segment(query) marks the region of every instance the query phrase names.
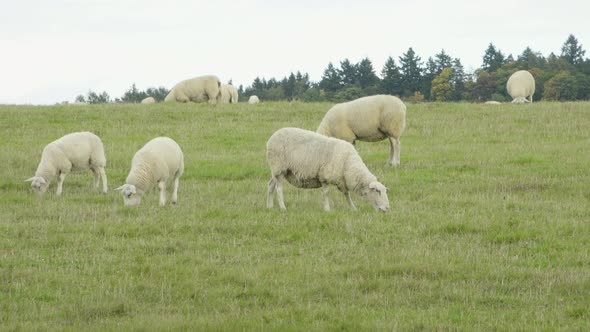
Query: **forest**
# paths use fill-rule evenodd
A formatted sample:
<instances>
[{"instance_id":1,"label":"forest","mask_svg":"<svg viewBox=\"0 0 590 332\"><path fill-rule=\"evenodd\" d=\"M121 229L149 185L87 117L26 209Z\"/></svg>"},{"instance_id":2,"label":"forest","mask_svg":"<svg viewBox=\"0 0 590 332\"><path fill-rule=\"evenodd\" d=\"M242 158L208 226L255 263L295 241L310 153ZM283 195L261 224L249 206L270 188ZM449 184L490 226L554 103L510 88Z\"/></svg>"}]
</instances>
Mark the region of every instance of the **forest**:
<instances>
[{"instance_id":1,"label":"forest","mask_svg":"<svg viewBox=\"0 0 590 332\"><path fill-rule=\"evenodd\" d=\"M337 64L329 63L318 82L311 81L308 73L292 72L280 79L272 78L256 77L249 86L238 85L238 90L241 101L246 101L250 95L256 95L263 101L296 100L310 102L328 101L333 102L341 102L376 94L387 94L399 96L409 102L437 101L441 102L458 101L481 102L492 100L503 102L510 101L505 88L507 81L511 74L518 70L528 70L535 77L536 89L533 100L565 101L590 99L590 59L584 57L586 52L574 35L569 35L561 48L559 55L552 52L546 56L528 46L519 55L505 54L491 42L484 52L481 66L472 72L466 72L460 58L454 57L443 49L439 53L424 60L411 47L396 60L393 56L389 56L378 74L370 58L365 58L356 63L345 58ZM111 99L107 92L97 93L89 91L87 96L79 95L75 101L93 103L120 102L132 103L139 102L150 95L158 101L163 101L168 91L166 87L150 88L144 91L138 90L135 83L119 98Z\"/></svg>"}]
</instances>

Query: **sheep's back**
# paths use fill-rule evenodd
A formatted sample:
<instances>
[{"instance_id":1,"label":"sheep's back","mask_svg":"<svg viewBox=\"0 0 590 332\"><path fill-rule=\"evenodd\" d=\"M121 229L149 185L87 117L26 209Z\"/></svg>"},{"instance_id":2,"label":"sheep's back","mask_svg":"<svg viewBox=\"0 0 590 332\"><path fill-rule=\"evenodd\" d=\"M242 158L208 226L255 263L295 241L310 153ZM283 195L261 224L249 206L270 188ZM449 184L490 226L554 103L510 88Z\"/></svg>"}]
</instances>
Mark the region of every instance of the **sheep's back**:
<instances>
[{"instance_id":1,"label":"sheep's back","mask_svg":"<svg viewBox=\"0 0 590 332\"><path fill-rule=\"evenodd\" d=\"M59 150L59 153L54 152L54 157L59 158L63 157L67 158L72 165L72 170L81 170L88 169L91 162L103 166L106 164L106 159L104 155L104 147L99 137L92 133L88 132L81 132L66 135L50 144L54 149Z\"/></svg>"},{"instance_id":2,"label":"sheep's back","mask_svg":"<svg viewBox=\"0 0 590 332\"><path fill-rule=\"evenodd\" d=\"M136 165L143 163L150 165L152 173L155 179L166 178L174 175L179 170L183 169L184 157L180 146L172 139L165 137L158 137L150 141L136 153L132 161L132 165Z\"/></svg>"},{"instance_id":3,"label":"sheep's back","mask_svg":"<svg viewBox=\"0 0 590 332\"><path fill-rule=\"evenodd\" d=\"M293 173L300 181L305 181L319 177L328 176L328 173L337 173L342 172L338 169L343 166L342 158L348 153L350 149L354 150L354 147L348 143L338 139L328 137L306 130L295 128L283 128L274 133L267 143L267 159L271 168L274 173L289 172Z\"/></svg>"},{"instance_id":4,"label":"sheep's back","mask_svg":"<svg viewBox=\"0 0 590 332\"><path fill-rule=\"evenodd\" d=\"M513 98L527 97L534 94L535 88L535 82L534 78L531 73L525 70L520 70L511 75L507 82L507 90L510 96Z\"/></svg>"}]
</instances>

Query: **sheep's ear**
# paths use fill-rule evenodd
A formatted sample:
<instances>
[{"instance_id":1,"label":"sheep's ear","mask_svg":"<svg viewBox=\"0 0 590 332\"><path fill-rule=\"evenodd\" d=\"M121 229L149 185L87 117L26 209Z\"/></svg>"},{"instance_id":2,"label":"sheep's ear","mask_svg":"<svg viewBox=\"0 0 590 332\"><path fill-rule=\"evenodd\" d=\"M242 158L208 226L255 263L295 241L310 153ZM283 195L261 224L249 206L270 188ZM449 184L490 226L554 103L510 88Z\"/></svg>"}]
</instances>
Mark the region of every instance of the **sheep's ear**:
<instances>
[{"instance_id":1,"label":"sheep's ear","mask_svg":"<svg viewBox=\"0 0 590 332\"><path fill-rule=\"evenodd\" d=\"M374 190L376 187L376 186L375 182L371 182L369 185L369 189L370 189Z\"/></svg>"},{"instance_id":2,"label":"sheep's ear","mask_svg":"<svg viewBox=\"0 0 590 332\"><path fill-rule=\"evenodd\" d=\"M123 189L125 186L126 185L123 185L119 187L113 190L118 191L119 191Z\"/></svg>"},{"instance_id":3,"label":"sheep's ear","mask_svg":"<svg viewBox=\"0 0 590 332\"><path fill-rule=\"evenodd\" d=\"M36 177L32 177L30 178L25 180L24 182L32 182L35 178Z\"/></svg>"}]
</instances>

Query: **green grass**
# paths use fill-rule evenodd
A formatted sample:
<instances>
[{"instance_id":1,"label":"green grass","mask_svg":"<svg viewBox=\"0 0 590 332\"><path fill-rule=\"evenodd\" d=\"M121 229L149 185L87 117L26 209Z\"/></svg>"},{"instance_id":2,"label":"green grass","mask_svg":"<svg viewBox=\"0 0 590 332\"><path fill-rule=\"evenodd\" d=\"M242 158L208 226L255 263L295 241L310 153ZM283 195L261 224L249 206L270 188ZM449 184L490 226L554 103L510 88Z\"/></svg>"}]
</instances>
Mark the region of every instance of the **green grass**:
<instances>
[{"instance_id":1,"label":"green grass","mask_svg":"<svg viewBox=\"0 0 590 332\"><path fill-rule=\"evenodd\" d=\"M491 330L590 330L590 103L535 103L531 105L422 104L408 105L407 128L402 138L401 168L385 168L389 142L356 144L367 166L390 190L391 213L378 214L358 196L352 197L360 211L350 211L342 194L334 188L330 193L333 212L323 212L320 190L301 190L285 185L286 212L265 209L266 185L270 175L264 156L266 139L276 130L287 125L315 130L330 104L272 103L209 106L197 105L0 106L0 330ZM134 152L154 136L165 135L176 139L185 152L186 168L180 183L179 205L159 208L157 190L150 191L138 209L124 208L122 198L111 190L106 196L92 191L90 172L67 177L62 198L55 196L55 183L44 197L36 197L24 180L34 174L44 145L72 131L92 130L102 138L107 152L109 188L123 184Z\"/></svg>"}]
</instances>

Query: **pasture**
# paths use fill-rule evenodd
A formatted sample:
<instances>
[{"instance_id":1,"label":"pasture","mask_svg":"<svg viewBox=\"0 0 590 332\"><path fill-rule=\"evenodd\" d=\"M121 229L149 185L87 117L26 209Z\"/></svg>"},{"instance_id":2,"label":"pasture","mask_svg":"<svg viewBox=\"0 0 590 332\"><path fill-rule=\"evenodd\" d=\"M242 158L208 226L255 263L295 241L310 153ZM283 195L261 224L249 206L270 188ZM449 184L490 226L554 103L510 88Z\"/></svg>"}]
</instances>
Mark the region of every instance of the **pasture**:
<instances>
[{"instance_id":1,"label":"pasture","mask_svg":"<svg viewBox=\"0 0 590 332\"><path fill-rule=\"evenodd\" d=\"M333 187L330 193L332 212L323 212L321 190L303 190L284 184L286 212L265 209L267 182L270 176L265 157L265 142L276 129L289 126L315 130L330 104L277 102L252 105L176 105L0 106L0 330L508 330L586 330L590 328L590 102L487 105L439 103L408 105L407 128L401 139L401 167L385 168L390 143L357 143L358 151L370 170L388 187L391 210L387 215L375 211L357 195L352 196L359 211L351 212L343 195ZM106 150L109 194L93 192L91 172L72 174L65 180L63 197L55 197L55 181L43 197L36 197L25 179L34 175L43 147L64 134L90 129L102 138ZM157 190L149 191L139 208L125 208L116 188L125 182L133 154L150 139L161 134L174 138L185 151L185 174L180 180L179 205L159 208Z\"/></svg>"}]
</instances>

